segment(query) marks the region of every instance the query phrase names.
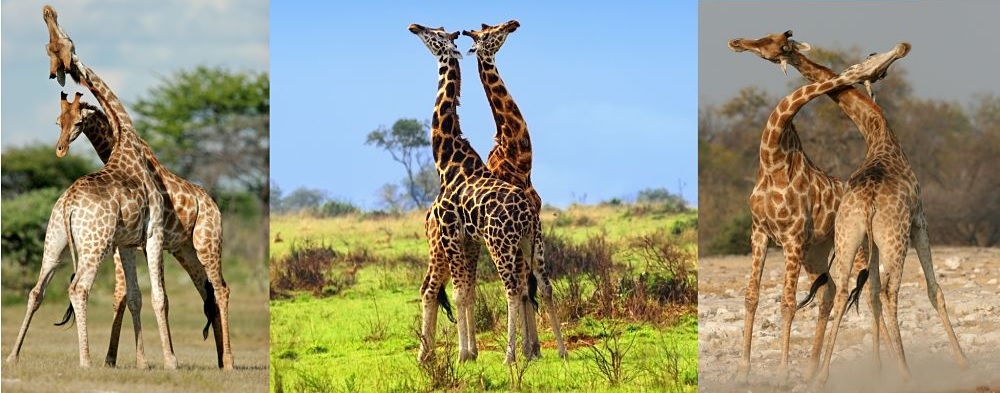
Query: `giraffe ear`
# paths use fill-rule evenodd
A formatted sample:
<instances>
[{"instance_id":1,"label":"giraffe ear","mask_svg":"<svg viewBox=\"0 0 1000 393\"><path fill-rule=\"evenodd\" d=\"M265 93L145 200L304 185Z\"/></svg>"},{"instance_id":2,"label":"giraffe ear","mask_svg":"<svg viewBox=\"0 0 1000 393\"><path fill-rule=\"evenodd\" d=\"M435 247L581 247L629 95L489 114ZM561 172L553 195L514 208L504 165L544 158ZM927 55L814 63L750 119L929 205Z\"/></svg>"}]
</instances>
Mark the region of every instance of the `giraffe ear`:
<instances>
[{"instance_id":1,"label":"giraffe ear","mask_svg":"<svg viewBox=\"0 0 1000 393\"><path fill-rule=\"evenodd\" d=\"M87 118L87 117L95 112L93 109L85 108L81 110L81 119Z\"/></svg>"},{"instance_id":2,"label":"giraffe ear","mask_svg":"<svg viewBox=\"0 0 1000 393\"><path fill-rule=\"evenodd\" d=\"M793 31L791 30L787 30L787 31L783 33L786 38L794 36L793 35Z\"/></svg>"},{"instance_id":3,"label":"giraffe ear","mask_svg":"<svg viewBox=\"0 0 1000 393\"><path fill-rule=\"evenodd\" d=\"M803 52L808 51L811 49L811 45L807 43L803 42L799 42L795 41L794 44L795 48L800 52Z\"/></svg>"},{"instance_id":4,"label":"giraffe ear","mask_svg":"<svg viewBox=\"0 0 1000 393\"><path fill-rule=\"evenodd\" d=\"M486 29L490 27L490 26L484 23L481 24L481 29Z\"/></svg>"}]
</instances>

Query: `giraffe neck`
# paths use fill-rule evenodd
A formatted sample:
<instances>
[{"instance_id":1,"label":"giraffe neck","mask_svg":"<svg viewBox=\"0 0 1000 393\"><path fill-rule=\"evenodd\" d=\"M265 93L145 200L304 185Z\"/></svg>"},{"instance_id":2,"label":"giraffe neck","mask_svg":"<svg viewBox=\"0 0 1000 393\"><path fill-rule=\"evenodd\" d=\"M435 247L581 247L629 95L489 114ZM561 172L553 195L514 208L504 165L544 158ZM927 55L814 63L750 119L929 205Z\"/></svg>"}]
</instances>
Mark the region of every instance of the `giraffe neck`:
<instances>
[{"instance_id":1,"label":"giraffe neck","mask_svg":"<svg viewBox=\"0 0 1000 393\"><path fill-rule=\"evenodd\" d=\"M801 145L796 132L791 125L791 121L801 108L811 100L841 87L850 85L858 80L844 75L821 82L817 82L801 87L782 99L769 116L766 127L763 132L759 151L761 168L766 172L772 172L780 169L787 164L789 152L800 150Z\"/></svg>"},{"instance_id":2,"label":"giraffe neck","mask_svg":"<svg viewBox=\"0 0 1000 393\"><path fill-rule=\"evenodd\" d=\"M492 56L479 56L478 61L479 75L496 123L495 145L489 154L487 162L488 169L503 180L520 187L526 188L531 186L530 175L532 164L532 153L530 137L527 126L516 103L506 88Z\"/></svg>"},{"instance_id":3,"label":"giraffe neck","mask_svg":"<svg viewBox=\"0 0 1000 393\"><path fill-rule=\"evenodd\" d=\"M869 155L885 147L881 145L899 146L895 136L888 127L881 109L870 97L854 87L843 88L828 94L837 103L845 114L854 122L865 140ZM789 58L789 63L799 71L810 82L820 82L836 78L837 74L830 69L814 62L804 55L795 51Z\"/></svg>"},{"instance_id":4,"label":"giraffe neck","mask_svg":"<svg viewBox=\"0 0 1000 393\"><path fill-rule=\"evenodd\" d=\"M105 82L91 69L78 60L73 59L83 76L80 82L87 87L103 107L115 140L107 162L107 166L125 165L127 167L141 167L140 177L147 178L141 174L149 174L152 170L151 162L143 153L142 147L144 143L135 131L130 118L119 99ZM146 186L156 186L150 184Z\"/></svg>"},{"instance_id":5,"label":"giraffe neck","mask_svg":"<svg viewBox=\"0 0 1000 393\"><path fill-rule=\"evenodd\" d=\"M107 116L98 108L86 103L81 103L82 106L93 111L84 117L79 127L81 127L81 132L87 136L103 163L108 162L115 149L117 138ZM139 150L149 163L161 177L165 177L166 168L160 164L152 150L144 140L138 139L138 146Z\"/></svg>"},{"instance_id":6,"label":"giraffe neck","mask_svg":"<svg viewBox=\"0 0 1000 393\"><path fill-rule=\"evenodd\" d=\"M471 175L483 175L487 170L481 159L461 133L457 111L459 103L460 82L461 78L458 58L442 57L439 60L439 82L435 108L431 123L432 133L432 152L437 170L443 187L454 184Z\"/></svg>"},{"instance_id":7,"label":"giraffe neck","mask_svg":"<svg viewBox=\"0 0 1000 393\"><path fill-rule=\"evenodd\" d=\"M98 108L86 103L81 103L81 107L94 111L84 116L79 126L83 134L86 135L103 163L107 163L113 151L115 143L117 139L106 115Z\"/></svg>"}]
</instances>

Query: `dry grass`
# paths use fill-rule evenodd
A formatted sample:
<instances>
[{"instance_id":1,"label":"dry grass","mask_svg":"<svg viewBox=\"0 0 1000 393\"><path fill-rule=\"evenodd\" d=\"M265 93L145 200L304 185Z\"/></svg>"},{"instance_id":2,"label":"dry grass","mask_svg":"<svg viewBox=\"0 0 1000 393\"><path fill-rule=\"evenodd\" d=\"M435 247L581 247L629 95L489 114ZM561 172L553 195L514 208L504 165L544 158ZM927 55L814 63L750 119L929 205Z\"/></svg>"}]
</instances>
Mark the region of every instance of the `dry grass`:
<instances>
[{"instance_id":1,"label":"dry grass","mask_svg":"<svg viewBox=\"0 0 1000 393\"><path fill-rule=\"evenodd\" d=\"M151 370L135 370L135 354L130 316L126 313L123 325L117 368L107 368L103 366L110 336L112 273L110 263L105 263L97 277L89 303L88 323L93 367L87 371L78 367L78 348L76 328L55 327L51 324L59 319L68 303L64 290L50 292L34 317L16 366L2 365L2 391L7 392L83 392L92 391L191 392L197 391L228 392L266 391L268 384L268 313L266 288L254 280L230 280L227 269L227 279L232 291L230 302L230 334L237 369L232 372L218 370L213 338L202 340L201 331L205 321L200 297L179 265L169 259L165 264L173 343L180 369L175 371L164 371L160 341L154 316L151 310L145 263L141 255L137 264L143 295L142 324L146 358ZM18 301L4 306L2 312L2 350L5 358L10 352L25 311L25 301ZM50 287L65 286L70 270L64 266L59 269ZM234 276L255 277L235 267Z\"/></svg>"}]
</instances>

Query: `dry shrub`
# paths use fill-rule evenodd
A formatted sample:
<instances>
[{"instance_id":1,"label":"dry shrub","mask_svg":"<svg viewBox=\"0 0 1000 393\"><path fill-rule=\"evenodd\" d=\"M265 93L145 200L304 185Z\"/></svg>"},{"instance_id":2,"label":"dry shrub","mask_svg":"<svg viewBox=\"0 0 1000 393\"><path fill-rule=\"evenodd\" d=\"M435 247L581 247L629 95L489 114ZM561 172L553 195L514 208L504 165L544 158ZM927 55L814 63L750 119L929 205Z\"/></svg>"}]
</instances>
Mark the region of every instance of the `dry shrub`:
<instances>
[{"instance_id":1,"label":"dry shrub","mask_svg":"<svg viewBox=\"0 0 1000 393\"><path fill-rule=\"evenodd\" d=\"M368 261L370 256L367 249L359 249L346 254L340 254L331 246L308 239L301 242L293 243L288 255L280 259L272 259L270 265L270 295L272 299L286 297L292 292L301 291L309 292L315 296L331 296L354 284L356 280L355 275L362 263Z\"/></svg>"},{"instance_id":2,"label":"dry shrub","mask_svg":"<svg viewBox=\"0 0 1000 393\"><path fill-rule=\"evenodd\" d=\"M646 264L644 273L639 275L637 283L642 285L650 296L663 303L686 304L693 304L697 302L697 270L694 263L694 254L686 249L664 230L635 238L632 243L632 250Z\"/></svg>"}]
</instances>

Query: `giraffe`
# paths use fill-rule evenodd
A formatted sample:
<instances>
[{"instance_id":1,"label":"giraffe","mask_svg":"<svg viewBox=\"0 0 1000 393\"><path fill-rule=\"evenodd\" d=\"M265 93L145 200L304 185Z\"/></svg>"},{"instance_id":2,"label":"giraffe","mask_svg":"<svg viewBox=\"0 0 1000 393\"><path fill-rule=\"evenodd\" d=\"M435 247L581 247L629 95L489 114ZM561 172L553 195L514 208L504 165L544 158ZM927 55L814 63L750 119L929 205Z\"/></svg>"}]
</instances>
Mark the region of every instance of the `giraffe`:
<instances>
[{"instance_id":1,"label":"giraffe","mask_svg":"<svg viewBox=\"0 0 1000 393\"><path fill-rule=\"evenodd\" d=\"M475 54L480 78L493 114L497 130L494 136L495 145L489 153L486 164L488 170L503 181L521 188L530 200L536 214L540 214L541 206L541 198L531 182L532 154L530 137L526 123L516 103L508 91L496 67L495 56L505 42L507 36L521 26L517 20L512 20L495 26L482 24L481 30L463 31L462 34L471 37L474 43L468 54ZM541 357L537 329L533 316L529 313L525 318L526 337L524 341L524 356ZM536 286L539 281L549 282L533 275L529 279L529 288Z\"/></svg>"},{"instance_id":2,"label":"giraffe","mask_svg":"<svg viewBox=\"0 0 1000 393\"><path fill-rule=\"evenodd\" d=\"M117 246L121 246L120 253L128 286L137 286L133 248L142 246L146 253L151 282L153 304L162 343L165 369L176 369L177 362L172 346L167 316L167 302L162 275L164 236L164 205L170 201L164 201L162 181L151 168L149 159L140 153L139 140L131 121L119 100L103 81L72 55L73 66L60 72L69 72L73 80L88 86L109 113L109 120L116 135L116 143L106 166L96 172L77 179L58 199L51 214L46 234L42 265L38 281L29 294L26 312L13 349L7 359L10 364L16 364L28 326L44 295L44 291L60 261L59 256L68 244L74 260L75 274L68 291L75 314L79 345L80 367L89 368L91 364L86 320L88 296L98 267L104 256ZM50 7L44 7L43 17L51 32L60 30L56 20L57 13Z\"/></svg>"},{"instance_id":3,"label":"giraffe","mask_svg":"<svg viewBox=\"0 0 1000 393\"><path fill-rule=\"evenodd\" d=\"M776 124L768 123L763 132L760 150L760 165L755 186L750 198L752 221L751 235L752 257L752 269L746 295L746 310L741 357L737 377L744 381L748 379L754 323L759 297L760 282L769 241L773 240L782 247L785 258L785 271L782 300L782 355L780 363L783 374L787 374L790 345L791 327L796 311L812 299L819 286L814 285L805 301L796 306L796 290L799 272L802 266L817 284L827 283L828 275L827 257L833 247L834 216L848 185L835 177L830 176L811 162L802 147L791 116ZM791 30L781 34L773 34L758 40L734 39L729 42L730 49L737 52L752 51L773 62L781 64L783 71L790 60L779 55L796 49L809 49L808 44L789 40ZM832 305L833 287L827 284L826 290L820 293L820 303L807 374L811 377L818 365L828 318ZM855 264L867 265L863 249L858 251L855 255ZM829 93L833 95L842 95L847 91L857 91L852 86ZM798 66L800 59L791 59L792 66Z\"/></svg>"},{"instance_id":4,"label":"giraffe","mask_svg":"<svg viewBox=\"0 0 1000 393\"><path fill-rule=\"evenodd\" d=\"M483 24L481 30L463 31L462 33L472 38L475 43L469 53L476 53L479 75L496 122L495 144L488 156L486 167L500 179L522 188L531 201L535 210L539 211L541 207L541 199L531 182L530 177L532 162L531 142L527 126L517 105L507 89L496 66L495 56L505 42L507 36L521 26L517 20L512 20L495 26Z\"/></svg>"},{"instance_id":5,"label":"giraffe","mask_svg":"<svg viewBox=\"0 0 1000 393\"><path fill-rule=\"evenodd\" d=\"M229 289L221 273L221 251L222 235L221 214L216 204L204 189L174 174L161 165L156 165L155 170L162 179L173 208L166 210L165 246L188 273L204 302L204 309L208 322L203 330L203 337L207 339L209 326L213 327L216 344L218 366L227 370L233 367L228 325L228 307ZM73 103L66 101L67 95L63 93L61 99L62 112L57 122L63 127L56 148L57 156L62 157L68 152L70 144L82 133L86 135L103 161L107 162L113 150L115 138L107 117L100 109L80 100L82 94L77 92ZM123 273L116 253L116 287L113 305L114 317L112 328L111 342L105 364L113 367L116 363L117 349L126 292ZM136 299L128 303L137 335L139 312L138 308L132 309L133 302L141 306L141 299L135 290ZM144 141L140 141L140 147L147 158L155 156Z\"/></svg>"},{"instance_id":6,"label":"giraffe","mask_svg":"<svg viewBox=\"0 0 1000 393\"><path fill-rule=\"evenodd\" d=\"M738 39L730 41L730 47L736 51L750 50L756 53L762 58L781 65L790 64L812 83L834 78L836 74L828 68L816 63L800 52L809 50L809 45L791 40L792 30L782 33L776 33L757 40ZM883 134L878 128L883 126L888 129L881 110L871 97L852 87L848 87L828 94L854 122L865 137L870 156L872 149L872 137ZM934 304L939 289L933 274L929 244L913 241L918 250L918 257L924 271L932 304ZM851 299L856 301L868 272L864 269L868 266L867 261L859 265L856 260L854 267L860 270L858 286L852 292ZM967 361L956 340L951 340L951 346L958 365L963 369L967 368ZM873 355L875 362L879 362L878 338L873 334ZM888 343L889 338L883 320L879 319L879 331ZM951 327L946 318L941 318L950 337L954 337ZM873 253L872 258L878 258L878 253ZM869 300L869 307L874 305ZM872 315L877 313L872 308ZM926 232L925 224L922 230ZM903 150L898 149L901 155Z\"/></svg>"},{"instance_id":7,"label":"giraffe","mask_svg":"<svg viewBox=\"0 0 1000 393\"><path fill-rule=\"evenodd\" d=\"M431 262L421 288L423 322L421 348L417 359L426 360L433 351L437 301L450 272L463 269L469 265L468 252L473 245L477 251L480 243L485 244L504 284L508 306L508 341L505 362L509 364L515 360L516 326L527 310L528 296L527 280L529 275L544 271L540 220L531 207L531 202L521 189L497 178L489 172L481 159L461 133L457 111L460 83L459 53L454 42L459 32L448 33L442 28L432 28L411 24L408 29L420 38L438 61L439 84L432 121L432 150L441 182L441 192L432 205L428 217L437 222L435 234L428 230L429 240L439 238L443 247L431 249ZM469 295L470 282L455 278L455 284L461 361L474 359L475 337L469 335L468 326L474 323L472 313L472 299ZM552 294L544 291L548 283L542 283L542 298L547 308L561 357L567 356L553 305ZM524 253L524 263L518 265L514 255L519 252Z\"/></svg>"},{"instance_id":8,"label":"giraffe","mask_svg":"<svg viewBox=\"0 0 1000 393\"><path fill-rule=\"evenodd\" d=\"M871 281L870 296L876 324L882 317L882 303L887 304L884 315L888 339L903 379L910 380L910 372L906 363L897 317L897 301L908 242L913 242L927 284L928 298L935 309L947 335L954 358L961 369L967 369L968 363L949 319L944 295L934 273L926 221L922 208L919 184L896 137L880 112L864 118L863 134L868 147L864 163L850 175L848 190L837 213L835 235L835 256L831 274L837 286L833 309L834 313L830 335L825 344L825 353L816 384L821 385L828 379L831 357L843 315L852 297L856 300L866 277ZM867 270L859 273L858 286L849 297L846 285L852 267L840 254L859 248L866 235L873 243L873 258ZM878 328L872 341L878 343ZM882 288L882 279L886 280L886 287ZM885 267L884 277L879 273Z\"/></svg>"}]
</instances>

